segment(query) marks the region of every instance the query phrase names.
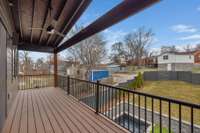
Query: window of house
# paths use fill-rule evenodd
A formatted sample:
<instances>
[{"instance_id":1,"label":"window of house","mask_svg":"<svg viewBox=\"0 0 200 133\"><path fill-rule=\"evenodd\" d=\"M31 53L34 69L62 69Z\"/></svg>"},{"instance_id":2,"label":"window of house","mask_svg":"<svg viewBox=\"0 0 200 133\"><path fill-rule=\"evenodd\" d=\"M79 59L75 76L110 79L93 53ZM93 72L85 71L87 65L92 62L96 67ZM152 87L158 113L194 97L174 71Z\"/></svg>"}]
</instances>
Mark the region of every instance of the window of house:
<instances>
[{"instance_id":1,"label":"window of house","mask_svg":"<svg viewBox=\"0 0 200 133\"><path fill-rule=\"evenodd\" d=\"M163 58L163 60L168 60L168 55L164 55Z\"/></svg>"}]
</instances>

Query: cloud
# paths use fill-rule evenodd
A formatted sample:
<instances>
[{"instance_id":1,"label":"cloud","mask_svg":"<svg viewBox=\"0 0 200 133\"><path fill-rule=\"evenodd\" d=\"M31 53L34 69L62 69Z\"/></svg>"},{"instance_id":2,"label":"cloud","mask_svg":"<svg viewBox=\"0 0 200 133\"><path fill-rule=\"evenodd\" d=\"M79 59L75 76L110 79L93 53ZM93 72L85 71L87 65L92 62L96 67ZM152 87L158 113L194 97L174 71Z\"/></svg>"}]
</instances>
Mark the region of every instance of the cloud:
<instances>
[{"instance_id":1,"label":"cloud","mask_svg":"<svg viewBox=\"0 0 200 133\"><path fill-rule=\"evenodd\" d=\"M127 33L127 32L120 30L115 31L107 29L103 31L103 33L105 37L108 44L112 44L118 42L118 41L122 41L124 37Z\"/></svg>"},{"instance_id":2,"label":"cloud","mask_svg":"<svg viewBox=\"0 0 200 133\"><path fill-rule=\"evenodd\" d=\"M171 30L176 31L174 32L181 33L186 32L193 33L197 31L197 29L192 26L188 25L178 24L179 25L175 25L171 27Z\"/></svg>"},{"instance_id":3,"label":"cloud","mask_svg":"<svg viewBox=\"0 0 200 133\"><path fill-rule=\"evenodd\" d=\"M179 38L179 40L200 40L200 34L196 34L192 35Z\"/></svg>"}]
</instances>

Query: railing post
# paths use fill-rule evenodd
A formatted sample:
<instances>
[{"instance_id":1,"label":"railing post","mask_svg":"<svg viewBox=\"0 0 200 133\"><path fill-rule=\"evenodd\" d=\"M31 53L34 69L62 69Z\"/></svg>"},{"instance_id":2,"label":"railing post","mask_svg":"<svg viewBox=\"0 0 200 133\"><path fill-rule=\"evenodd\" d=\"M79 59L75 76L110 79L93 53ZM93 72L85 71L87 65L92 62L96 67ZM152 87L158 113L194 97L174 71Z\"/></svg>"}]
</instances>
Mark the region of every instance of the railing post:
<instances>
[{"instance_id":1,"label":"railing post","mask_svg":"<svg viewBox=\"0 0 200 133\"><path fill-rule=\"evenodd\" d=\"M98 115L99 111L99 80L97 80L97 84L96 93L96 112Z\"/></svg>"},{"instance_id":2,"label":"railing post","mask_svg":"<svg viewBox=\"0 0 200 133\"><path fill-rule=\"evenodd\" d=\"M58 87L58 77L57 64L57 55L58 54L54 53L54 86L57 87Z\"/></svg>"},{"instance_id":3,"label":"railing post","mask_svg":"<svg viewBox=\"0 0 200 133\"><path fill-rule=\"evenodd\" d=\"M67 93L69 96L70 92L70 76L67 76Z\"/></svg>"}]
</instances>

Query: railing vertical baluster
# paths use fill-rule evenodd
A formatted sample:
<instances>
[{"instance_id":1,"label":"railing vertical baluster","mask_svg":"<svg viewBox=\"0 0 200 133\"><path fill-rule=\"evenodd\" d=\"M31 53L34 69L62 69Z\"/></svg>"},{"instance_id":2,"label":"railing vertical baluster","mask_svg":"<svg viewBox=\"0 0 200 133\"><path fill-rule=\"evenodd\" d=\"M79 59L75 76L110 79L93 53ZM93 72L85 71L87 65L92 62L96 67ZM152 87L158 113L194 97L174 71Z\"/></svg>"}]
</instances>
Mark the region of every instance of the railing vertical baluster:
<instances>
[{"instance_id":1,"label":"railing vertical baluster","mask_svg":"<svg viewBox=\"0 0 200 133\"><path fill-rule=\"evenodd\" d=\"M171 102L169 100L168 104L169 108L168 112L169 116L169 121L168 119L169 123L169 133L171 133Z\"/></svg>"},{"instance_id":2,"label":"railing vertical baluster","mask_svg":"<svg viewBox=\"0 0 200 133\"><path fill-rule=\"evenodd\" d=\"M133 132L135 132L135 95L136 94L132 93L133 95L133 100L132 98L133 102L132 100L133 104Z\"/></svg>"},{"instance_id":3,"label":"railing vertical baluster","mask_svg":"<svg viewBox=\"0 0 200 133\"><path fill-rule=\"evenodd\" d=\"M145 133L147 132L147 97L145 95L145 101L144 99L145 103Z\"/></svg>"},{"instance_id":4,"label":"railing vertical baluster","mask_svg":"<svg viewBox=\"0 0 200 133\"><path fill-rule=\"evenodd\" d=\"M118 101L117 96L117 89L115 89L115 116L114 116L116 120L117 116L117 99Z\"/></svg>"},{"instance_id":5,"label":"railing vertical baluster","mask_svg":"<svg viewBox=\"0 0 200 133\"><path fill-rule=\"evenodd\" d=\"M152 121L151 119L152 123L152 133L154 133L154 100L152 96Z\"/></svg>"},{"instance_id":6,"label":"railing vertical baluster","mask_svg":"<svg viewBox=\"0 0 200 133\"><path fill-rule=\"evenodd\" d=\"M102 86L103 90L102 94L103 92L103 113L105 116L105 90L104 86Z\"/></svg>"},{"instance_id":7,"label":"railing vertical baluster","mask_svg":"<svg viewBox=\"0 0 200 133\"><path fill-rule=\"evenodd\" d=\"M70 76L68 76L67 79L67 93L69 96L70 92Z\"/></svg>"},{"instance_id":8,"label":"railing vertical baluster","mask_svg":"<svg viewBox=\"0 0 200 133\"><path fill-rule=\"evenodd\" d=\"M141 129L140 120L140 95L138 95L138 114L139 120L138 127L139 133L140 133L140 127Z\"/></svg>"},{"instance_id":9,"label":"railing vertical baluster","mask_svg":"<svg viewBox=\"0 0 200 133\"><path fill-rule=\"evenodd\" d=\"M130 130L130 113L129 115L130 110L129 105L130 107L129 103L129 100L130 96L128 92L128 130Z\"/></svg>"},{"instance_id":10,"label":"railing vertical baluster","mask_svg":"<svg viewBox=\"0 0 200 133\"><path fill-rule=\"evenodd\" d=\"M191 109L191 133L195 132L193 131L194 127L194 126L193 113L194 113L193 108L192 106Z\"/></svg>"},{"instance_id":11,"label":"railing vertical baluster","mask_svg":"<svg viewBox=\"0 0 200 133\"><path fill-rule=\"evenodd\" d=\"M98 115L99 111L99 81L97 79L97 83L96 86L97 84L96 91L96 112Z\"/></svg>"},{"instance_id":12,"label":"railing vertical baluster","mask_svg":"<svg viewBox=\"0 0 200 133\"><path fill-rule=\"evenodd\" d=\"M106 116L108 117L109 114L108 109L108 87L106 87Z\"/></svg>"},{"instance_id":13,"label":"railing vertical baluster","mask_svg":"<svg viewBox=\"0 0 200 133\"><path fill-rule=\"evenodd\" d=\"M119 90L119 122L121 126L121 116L120 118L121 114L121 90Z\"/></svg>"},{"instance_id":14,"label":"railing vertical baluster","mask_svg":"<svg viewBox=\"0 0 200 133\"><path fill-rule=\"evenodd\" d=\"M181 104L179 104L179 133L181 133L182 121L182 117Z\"/></svg>"},{"instance_id":15,"label":"railing vertical baluster","mask_svg":"<svg viewBox=\"0 0 200 133\"><path fill-rule=\"evenodd\" d=\"M110 106L111 102L111 97L110 92L110 88L108 86L108 107L109 115L108 113L110 120L111 118L111 112L110 108L111 104Z\"/></svg>"},{"instance_id":16,"label":"railing vertical baluster","mask_svg":"<svg viewBox=\"0 0 200 133\"><path fill-rule=\"evenodd\" d=\"M160 104L160 133L162 133L162 102L160 98L159 102L160 102L159 106Z\"/></svg>"},{"instance_id":17,"label":"railing vertical baluster","mask_svg":"<svg viewBox=\"0 0 200 133\"><path fill-rule=\"evenodd\" d=\"M125 115L124 117L125 113L125 92L123 90L123 118L122 116L123 120L123 125L125 128Z\"/></svg>"},{"instance_id":18,"label":"railing vertical baluster","mask_svg":"<svg viewBox=\"0 0 200 133\"><path fill-rule=\"evenodd\" d=\"M114 101L113 94L113 88L109 88L111 89L111 104L112 114L111 115L113 121L113 99Z\"/></svg>"}]
</instances>

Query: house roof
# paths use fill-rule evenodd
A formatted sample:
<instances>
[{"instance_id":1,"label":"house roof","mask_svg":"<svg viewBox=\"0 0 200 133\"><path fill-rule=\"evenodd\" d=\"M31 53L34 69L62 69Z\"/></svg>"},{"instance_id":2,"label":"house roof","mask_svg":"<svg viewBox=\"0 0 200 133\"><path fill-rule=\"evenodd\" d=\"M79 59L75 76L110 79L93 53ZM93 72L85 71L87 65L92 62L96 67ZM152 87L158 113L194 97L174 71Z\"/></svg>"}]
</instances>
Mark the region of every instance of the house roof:
<instances>
[{"instance_id":1,"label":"house roof","mask_svg":"<svg viewBox=\"0 0 200 133\"><path fill-rule=\"evenodd\" d=\"M187 52L165 52L160 54L159 56L161 56L165 54L169 54L180 55L192 55L197 51L191 51Z\"/></svg>"}]
</instances>

